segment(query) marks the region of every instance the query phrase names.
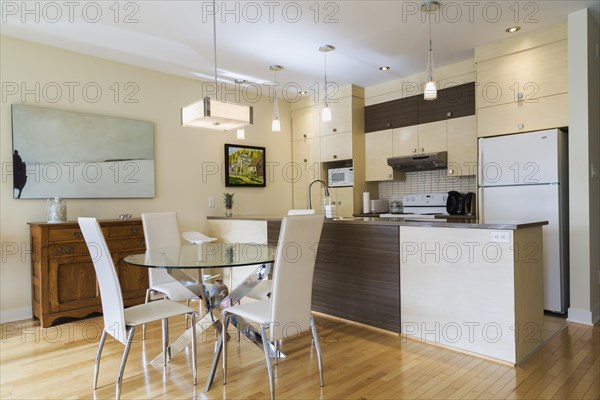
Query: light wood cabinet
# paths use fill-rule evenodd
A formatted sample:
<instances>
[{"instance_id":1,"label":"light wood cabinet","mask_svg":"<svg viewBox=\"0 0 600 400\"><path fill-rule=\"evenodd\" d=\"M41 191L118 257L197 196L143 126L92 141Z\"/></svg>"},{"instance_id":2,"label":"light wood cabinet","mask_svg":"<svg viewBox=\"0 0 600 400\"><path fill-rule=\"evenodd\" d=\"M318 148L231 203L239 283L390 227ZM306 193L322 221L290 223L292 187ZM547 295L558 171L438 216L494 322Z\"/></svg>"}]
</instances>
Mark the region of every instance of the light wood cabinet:
<instances>
[{"instance_id":1,"label":"light wood cabinet","mask_svg":"<svg viewBox=\"0 0 600 400\"><path fill-rule=\"evenodd\" d=\"M567 67L567 40L562 40L525 51L511 54L479 62L477 66L477 77L479 85L477 92L477 108L485 107L530 100L568 92Z\"/></svg>"},{"instance_id":2,"label":"light wood cabinet","mask_svg":"<svg viewBox=\"0 0 600 400\"><path fill-rule=\"evenodd\" d=\"M518 36L501 42L475 49L475 57L478 86L476 98L478 121L478 137L484 137L555 128L568 126L568 58L567 23L547 29Z\"/></svg>"},{"instance_id":3,"label":"light wood cabinet","mask_svg":"<svg viewBox=\"0 0 600 400\"><path fill-rule=\"evenodd\" d=\"M478 110L478 136L482 137L500 135L512 133L533 131L547 129L555 127L561 127L568 126L568 93L535 99L530 102L507 103L499 106L482 108Z\"/></svg>"},{"instance_id":4,"label":"light wood cabinet","mask_svg":"<svg viewBox=\"0 0 600 400\"><path fill-rule=\"evenodd\" d=\"M331 200L335 202L336 208L336 216L352 216L354 210L353 209L354 202L353 199L353 187L342 187L338 188L329 188Z\"/></svg>"},{"instance_id":5,"label":"light wood cabinet","mask_svg":"<svg viewBox=\"0 0 600 400\"><path fill-rule=\"evenodd\" d=\"M292 137L294 141L297 141L309 138L320 136L319 114L316 107L305 107L295 110L292 114Z\"/></svg>"},{"instance_id":6,"label":"light wood cabinet","mask_svg":"<svg viewBox=\"0 0 600 400\"><path fill-rule=\"evenodd\" d=\"M334 100L329 104L332 114L332 120L327 122L320 122L320 132L321 136L330 135L352 131L352 97L345 97ZM319 118L322 106L316 106L319 110Z\"/></svg>"},{"instance_id":7,"label":"light wood cabinet","mask_svg":"<svg viewBox=\"0 0 600 400\"><path fill-rule=\"evenodd\" d=\"M294 208L302 208L306 207L307 201L307 188L309 183L315 179L322 179L321 173L320 152L320 137L294 142L293 149L293 160L294 166L293 171L293 176L290 177L293 183L293 200ZM312 202L314 208L321 204L321 195L319 190L312 190Z\"/></svg>"},{"instance_id":8,"label":"light wood cabinet","mask_svg":"<svg viewBox=\"0 0 600 400\"><path fill-rule=\"evenodd\" d=\"M419 140L419 132L418 125L414 125L412 126L398 128L393 130L393 149L392 154L397 157L404 156L410 156L418 154Z\"/></svg>"},{"instance_id":9,"label":"light wood cabinet","mask_svg":"<svg viewBox=\"0 0 600 400\"><path fill-rule=\"evenodd\" d=\"M364 149L364 90L356 86L348 85L339 89L338 98L330 103L332 114L332 121L322 123L321 118L322 103L317 104L313 103L307 98L300 101L292 107L293 151L294 162L301 160L313 160L308 167L302 167L306 179L298 179L293 181L293 200L294 208L305 208L307 203L306 195L308 182L318 178L327 181L327 169L353 165L354 169L354 186L352 190L352 199L350 207L359 211L365 184ZM321 204L321 199L315 201L315 193L319 194L320 190L314 189L312 203L315 208Z\"/></svg>"},{"instance_id":10,"label":"light wood cabinet","mask_svg":"<svg viewBox=\"0 0 600 400\"><path fill-rule=\"evenodd\" d=\"M417 153L421 154L438 152L447 150L447 124L445 120L418 125L418 132L419 140Z\"/></svg>"},{"instance_id":11,"label":"light wood cabinet","mask_svg":"<svg viewBox=\"0 0 600 400\"><path fill-rule=\"evenodd\" d=\"M352 159L352 132L345 132L321 137L321 162L327 162Z\"/></svg>"},{"instance_id":12,"label":"light wood cabinet","mask_svg":"<svg viewBox=\"0 0 600 400\"><path fill-rule=\"evenodd\" d=\"M446 121L439 121L430 123L395 129L393 131L393 156L408 156L443 151L447 151L446 130Z\"/></svg>"},{"instance_id":13,"label":"light wood cabinet","mask_svg":"<svg viewBox=\"0 0 600 400\"><path fill-rule=\"evenodd\" d=\"M382 130L383 131L372 132L365 134L365 155L366 181L384 181L393 179L393 171L387 164L387 158L393 157L393 140L392 129Z\"/></svg>"},{"instance_id":14,"label":"light wood cabinet","mask_svg":"<svg viewBox=\"0 0 600 400\"><path fill-rule=\"evenodd\" d=\"M58 224L38 223L30 223L30 231L32 254L32 303L34 316L39 319L42 327L49 327L61 317L78 318L102 311L100 295L97 284L95 270L82 234L76 221ZM148 285L148 271L144 268L126 265L121 259L128 255L145 252L145 246L141 219L127 221L115 220L99 221L111 253L118 275L126 307L143 303Z\"/></svg>"},{"instance_id":15,"label":"light wood cabinet","mask_svg":"<svg viewBox=\"0 0 600 400\"><path fill-rule=\"evenodd\" d=\"M448 176L456 176L475 175L477 158L477 117L473 115L468 117L455 118L437 122L369 133L365 135L366 181L384 181L393 179L393 169L387 165L387 158L407 156L444 151L448 151Z\"/></svg>"},{"instance_id":16,"label":"light wood cabinet","mask_svg":"<svg viewBox=\"0 0 600 400\"><path fill-rule=\"evenodd\" d=\"M476 116L469 116L460 118L452 119L447 120L447 137L448 159L448 176L458 176L475 175L477 171L477 120Z\"/></svg>"}]
</instances>

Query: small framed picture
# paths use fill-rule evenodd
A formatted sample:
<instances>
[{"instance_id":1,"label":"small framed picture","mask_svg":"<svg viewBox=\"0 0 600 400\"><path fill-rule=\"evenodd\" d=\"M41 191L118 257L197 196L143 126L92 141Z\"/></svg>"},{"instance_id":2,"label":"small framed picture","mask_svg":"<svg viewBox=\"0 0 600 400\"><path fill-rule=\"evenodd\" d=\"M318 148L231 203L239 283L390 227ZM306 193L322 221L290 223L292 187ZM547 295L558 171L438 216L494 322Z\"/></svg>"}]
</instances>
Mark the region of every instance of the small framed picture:
<instances>
[{"instance_id":1,"label":"small framed picture","mask_svg":"<svg viewBox=\"0 0 600 400\"><path fill-rule=\"evenodd\" d=\"M225 144L225 183L226 187L266 187L266 149L262 147L229 144Z\"/></svg>"}]
</instances>

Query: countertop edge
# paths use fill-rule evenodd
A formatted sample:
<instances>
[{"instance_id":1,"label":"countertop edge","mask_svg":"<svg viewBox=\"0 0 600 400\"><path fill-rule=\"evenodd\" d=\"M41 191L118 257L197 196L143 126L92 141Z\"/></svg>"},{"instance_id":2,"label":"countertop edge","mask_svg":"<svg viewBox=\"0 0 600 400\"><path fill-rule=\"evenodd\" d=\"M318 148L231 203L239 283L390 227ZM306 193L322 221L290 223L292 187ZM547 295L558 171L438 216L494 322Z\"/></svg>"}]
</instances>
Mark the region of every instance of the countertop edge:
<instances>
[{"instance_id":1,"label":"countertop edge","mask_svg":"<svg viewBox=\"0 0 600 400\"><path fill-rule=\"evenodd\" d=\"M402 218L354 217L355 218L342 219L338 220L332 219L325 219L325 223L361 225L402 226L430 227L439 228L483 229L513 230L529 228L539 226L548 225L548 221L535 221L513 222L514 221L501 222L481 223L477 220L469 219L462 221L453 220L449 221L438 220L425 220L419 221L409 220ZM218 216L207 216L207 220L222 220L255 221L277 222L281 221L283 217L264 216L236 216L232 217Z\"/></svg>"}]
</instances>

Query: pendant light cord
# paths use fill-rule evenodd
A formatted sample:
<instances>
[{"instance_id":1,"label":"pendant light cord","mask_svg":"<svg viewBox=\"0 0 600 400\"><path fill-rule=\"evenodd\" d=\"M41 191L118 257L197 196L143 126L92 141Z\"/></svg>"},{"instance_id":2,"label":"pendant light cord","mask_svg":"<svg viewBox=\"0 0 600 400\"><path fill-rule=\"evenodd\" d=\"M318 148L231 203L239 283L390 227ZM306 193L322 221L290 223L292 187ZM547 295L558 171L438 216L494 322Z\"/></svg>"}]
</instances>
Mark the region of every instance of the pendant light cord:
<instances>
[{"instance_id":1,"label":"pendant light cord","mask_svg":"<svg viewBox=\"0 0 600 400\"><path fill-rule=\"evenodd\" d=\"M214 63L215 63L214 67L215 95L215 96L218 100L218 96L217 94L218 90L217 69L217 49L216 38L217 34L216 23L216 0L213 0L213 31Z\"/></svg>"},{"instance_id":2,"label":"pendant light cord","mask_svg":"<svg viewBox=\"0 0 600 400\"><path fill-rule=\"evenodd\" d=\"M325 106L328 106L327 93L328 86L327 79L327 51L325 51L324 54L324 89L325 95L324 102Z\"/></svg>"},{"instance_id":3,"label":"pendant light cord","mask_svg":"<svg viewBox=\"0 0 600 400\"><path fill-rule=\"evenodd\" d=\"M432 74L433 68L432 45L432 40L431 19L431 11L428 11L429 35L429 44L428 65L428 74L429 82L433 80Z\"/></svg>"}]
</instances>

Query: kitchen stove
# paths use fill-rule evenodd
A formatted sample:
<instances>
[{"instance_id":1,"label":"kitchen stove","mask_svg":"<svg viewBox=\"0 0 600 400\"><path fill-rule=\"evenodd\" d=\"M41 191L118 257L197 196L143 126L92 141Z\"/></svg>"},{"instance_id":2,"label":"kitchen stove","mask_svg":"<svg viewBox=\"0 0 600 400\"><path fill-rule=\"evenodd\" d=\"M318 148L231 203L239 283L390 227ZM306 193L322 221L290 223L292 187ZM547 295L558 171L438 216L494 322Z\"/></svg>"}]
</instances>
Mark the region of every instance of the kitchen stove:
<instances>
[{"instance_id":1,"label":"kitchen stove","mask_svg":"<svg viewBox=\"0 0 600 400\"><path fill-rule=\"evenodd\" d=\"M380 217L385 218L399 218L422 219L432 219L436 218L436 215L447 215L446 204L448 193L426 193L424 194L411 194L403 196L403 213L397 213L381 214Z\"/></svg>"}]
</instances>

